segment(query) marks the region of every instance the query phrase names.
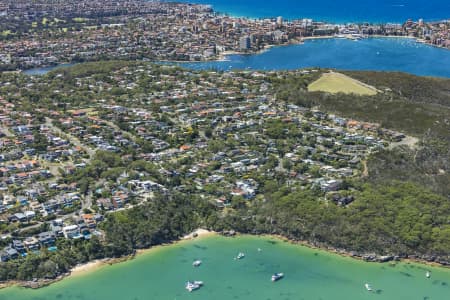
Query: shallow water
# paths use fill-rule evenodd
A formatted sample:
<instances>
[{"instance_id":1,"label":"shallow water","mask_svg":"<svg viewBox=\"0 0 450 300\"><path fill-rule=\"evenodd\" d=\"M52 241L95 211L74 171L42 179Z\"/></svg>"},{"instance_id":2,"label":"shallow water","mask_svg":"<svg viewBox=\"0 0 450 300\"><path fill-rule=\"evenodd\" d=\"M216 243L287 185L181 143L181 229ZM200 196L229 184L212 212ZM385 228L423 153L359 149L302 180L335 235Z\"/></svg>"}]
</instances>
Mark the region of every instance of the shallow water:
<instances>
[{"instance_id":1,"label":"shallow water","mask_svg":"<svg viewBox=\"0 0 450 300\"><path fill-rule=\"evenodd\" d=\"M106 299L110 300L177 299L208 299L227 300L232 299L265 300L334 299L332 300L365 299L447 299L450 294L450 269L428 267L424 265L400 263L396 265L368 263L292 244L266 237L245 236L234 238L214 236L157 248L130 261L110 266L106 266L83 275L72 277L38 290L18 288L9 288L0 291L0 300L37 300L70 299L91 300ZM201 280L205 282L204 288L190 293L183 288L186 280ZM286 277L273 284L270 279L274 272L284 272ZM200 267L194 268L191 263L196 259L200 259L204 262ZM242 260L233 260L240 250L247 255ZM367 282L373 286L373 292L368 292L363 285ZM431 271L431 279L425 277L426 269Z\"/></svg>"}]
</instances>

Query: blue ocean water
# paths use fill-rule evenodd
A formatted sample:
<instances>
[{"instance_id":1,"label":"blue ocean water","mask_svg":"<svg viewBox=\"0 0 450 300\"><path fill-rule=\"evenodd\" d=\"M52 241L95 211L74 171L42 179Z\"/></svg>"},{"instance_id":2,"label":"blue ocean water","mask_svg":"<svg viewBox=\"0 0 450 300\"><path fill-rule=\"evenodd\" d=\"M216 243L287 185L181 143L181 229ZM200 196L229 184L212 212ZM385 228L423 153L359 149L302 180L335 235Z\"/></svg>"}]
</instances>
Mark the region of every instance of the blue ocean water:
<instances>
[{"instance_id":1,"label":"blue ocean water","mask_svg":"<svg viewBox=\"0 0 450 300\"><path fill-rule=\"evenodd\" d=\"M197 62L181 63L170 63L197 70L206 70L210 69L227 71L239 69L266 70L288 70L311 67L333 68L347 70L397 71L426 76L445 77L450 78L450 50L435 47L418 43L414 39L400 38L370 38L356 41L345 39L328 39L306 40L304 44L274 47L263 53L250 55L228 55L224 61ZM43 75L57 67L30 69L23 73L30 75ZM57 66L59 67L70 66L70 64Z\"/></svg>"},{"instance_id":2,"label":"blue ocean water","mask_svg":"<svg viewBox=\"0 0 450 300\"><path fill-rule=\"evenodd\" d=\"M417 19L422 18L426 20L441 20L450 18L450 1L446 0L383 0L371 1L349 0L345 1L329 0L312 1L308 0L181 0L181 2L189 2L207 4L213 5L214 10L236 16L243 16L255 18L266 17L282 16L289 19L298 18L312 18L316 20L320 20L339 23L350 22L370 22L374 23L385 22L405 22L408 18Z\"/></svg>"},{"instance_id":3,"label":"blue ocean water","mask_svg":"<svg viewBox=\"0 0 450 300\"><path fill-rule=\"evenodd\" d=\"M400 71L418 75L442 77L450 77L450 50L435 47L418 43L414 39L402 38L370 38L357 41L345 39L328 39L306 40L304 44L274 47L263 53L254 55L229 55L225 61L182 63L178 65L194 69L210 69L223 70L242 69L265 70L286 70L309 67L317 67L355 70Z\"/></svg>"}]
</instances>

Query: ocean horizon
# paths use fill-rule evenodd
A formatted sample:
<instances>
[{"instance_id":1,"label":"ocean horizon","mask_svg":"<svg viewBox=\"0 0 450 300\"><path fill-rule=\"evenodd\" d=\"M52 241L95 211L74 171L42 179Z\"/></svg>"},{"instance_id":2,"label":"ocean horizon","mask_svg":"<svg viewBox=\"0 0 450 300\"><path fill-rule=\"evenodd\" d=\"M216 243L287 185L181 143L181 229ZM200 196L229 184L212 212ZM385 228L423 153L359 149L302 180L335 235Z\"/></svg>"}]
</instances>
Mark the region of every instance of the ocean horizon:
<instances>
[{"instance_id":1,"label":"ocean horizon","mask_svg":"<svg viewBox=\"0 0 450 300\"><path fill-rule=\"evenodd\" d=\"M374 2L350 0L343 2L332 0L313 1L297 0L266 0L262 1L258 0L181 0L177 2L205 4L211 5L215 11L239 17L262 18L281 16L287 19L311 18L315 20L336 23L361 22L376 23L402 23L409 19L418 20L420 17L426 21L437 21L450 19L450 1L436 0L421 1L417 0L381 0Z\"/></svg>"}]
</instances>

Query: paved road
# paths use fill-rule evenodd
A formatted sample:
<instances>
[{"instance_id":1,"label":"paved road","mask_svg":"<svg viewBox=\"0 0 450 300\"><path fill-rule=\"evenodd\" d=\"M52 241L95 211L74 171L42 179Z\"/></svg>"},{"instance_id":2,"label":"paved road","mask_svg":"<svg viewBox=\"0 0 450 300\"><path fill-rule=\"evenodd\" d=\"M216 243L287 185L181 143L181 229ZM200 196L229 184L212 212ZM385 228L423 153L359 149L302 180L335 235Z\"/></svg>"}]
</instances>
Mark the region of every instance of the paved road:
<instances>
[{"instance_id":1,"label":"paved road","mask_svg":"<svg viewBox=\"0 0 450 300\"><path fill-rule=\"evenodd\" d=\"M135 142L136 141L136 137L132 134L129 132L123 130L114 123L103 119L101 120L106 123L109 126L115 130L121 132L123 136Z\"/></svg>"},{"instance_id":2,"label":"paved road","mask_svg":"<svg viewBox=\"0 0 450 300\"><path fill-rule=\"evenodd\" d=\"M91 159L95 154L95 150L91 149L80 142L78 138L64 132L60 129L52 124L52 120L46 116L46 121L45 125L49 128L55 133L65 137L74 145L84 149ZM84 197L81 201L81 209L72 213L61 216L62 219L66 219L74 217L78 213L82 213L84 209L89 209L92 205L92 190L89 194ZM38 222L37 224L23 228L19 229L19 232L21 232L35 228L40 226L46 222Z\"/></svg>"},{"instance_id":3,"label":"paved road","mask_svg":"<svg viewBox=\"0 0 450 300\"><path fill-rule=\"evenodd\" d=\"M45 125L53 131L59 135L67 137L67 138L72 144L81 148L86 151L86 152L89 156L91 160L95 154L95 150L94 150L89 147L88 147L81 143L79 139L69 134L64 132L59 128L55 126L52 124L52 120L50 118L46 117L46 121Z\"/></svg>"}]
</instances>

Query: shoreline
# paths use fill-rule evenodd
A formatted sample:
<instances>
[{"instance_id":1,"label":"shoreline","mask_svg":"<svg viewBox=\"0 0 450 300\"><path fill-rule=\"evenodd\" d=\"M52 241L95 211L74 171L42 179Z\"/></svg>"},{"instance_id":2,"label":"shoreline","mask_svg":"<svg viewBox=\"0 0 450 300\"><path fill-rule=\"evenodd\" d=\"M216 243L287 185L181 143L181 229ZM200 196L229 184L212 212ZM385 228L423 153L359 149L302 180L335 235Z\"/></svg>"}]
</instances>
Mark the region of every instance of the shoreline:
<instances>
[{"instance_id":1,"label":"shoreline","mask_svg":"<svg viewBox=\"0 0 450 300\"><path fill-rule=\"evenodd\" d=\"M59 275L59 276L53 279L41 279L30 281L11 280L11 281L0 282L0 290L5 288L14 287L19 287L37 289L45 287L62 280L85 275L103 268L104 267L113 265L133 259L139 255L143 255L164 247L175 245L182 242L198 238L202 238L219 234L216 232L199 228L175 241L168 243L157 245L144 249L136 249L134 254L116 258L109 258L99 259L76 265L70 269L67 273Z\"/></svg>"},{"instance_id":2,"label":"shoreline","mask_svg":"<svg viewBox=\"0 0 450 300\"><path fill-rule=\"evenodd\" d=\"M256 236L271 238L275 238L281 241L291 243L289 244L305 247L310 249L319 250L331 254L339 255L339 256L353 259L359 261L367 263L382 264L389 264L404 263L408 264L412 263L421 265L446 269L450 269L450 264L448 265L442 264L437 262L427 261L423 259L417 258L402 258L386 260L369 260L365 259L363 255L355 255L354 251L349 251L342 249L335 248L330 246L329 247L317 245L315 245L307 241L301 240L292 240L284 236L276 234L262 234ZM377 258L381 258L385 256L375 255Z\"/></svg>"},{"instance_id":3,"label":"shoreline","mask_svg":"<svg viewBox=\"0 0 450 300\"><path fill-rule=\"evenodd\" d=\"M133 258L133 254L128 256L117 258L109 258L99 259L76 265L72 268L66 273L60 275L55 278L51 279L42 279L27 281L14 280L2 282L0 284L0 290L5 288L14 287L18 287L36 289L42 288L65 279L72 277L82 276L99 269L107 265L111 265L126 261Z\"/></svg>"},{"instance_id":4,"label":"shoreline","mask_svg":"<svg viewBox=\"0 0 450 300\"><path fill-rule=\"evenodd\" d=\"M302 37L299 39L294 39L282 44L270 44L266 45L260 50L248 52L243 52L228 50L220 52L216 55L214 57L202 60L148 60L150 61L142 60L131 60L136 61L148 62L156 64L165 64L174 65L180 64L213 63L230 61L229 56L238 55L248 56L253 55L259 55L271 50L272 48L296 45L300 45L309 40L336 39L347 39L351 40L351 38L346 36L340 37L333 35L323 35L319 36L310 36ZM70 63L64 62L53 66L43 66L24 69L20 69L12 71L1 71L4 72L18 72L30 76L43 75L55 69L62 67L70 67L82 63ZM363 38L364 39L381 39L385 38L392 39L408 39L415 40L417 43L439 49L448 50L450 51L450 48L432 44L416 37L408 36L382 35L370 35ZM27 74L35 70L39 70L35 73Z\"/></svg>"},{"instance_id":5,"label":"shoreline","mask_svg":"<svg viewBox=\"0 0 450 300\"><path fill-rule=\"evenodd\" d=\"M0 289L12 287L19 287L37 289L42 288L62 280L85 275L103 268L107 266L111 266L123 262L134 259L138 256L147 254L164 247L176 245L185 241L215 236L231 237L247 236L267 238L273 238L283 242L287 242L293 245L321 251L330 254L339 255L337 256L348 258L367 263L388 264L393 264L402 263L409 264L413 263L425 266L450 269L450 265L447 265L418 258L394 258L387 260L366 260L363 255L356 255L354 252L320 245L315 245L307 241L301 240L293 240L278 234L250 234L233 232L232 234L221 233L200 228L172 242L158 245L145 249L136 249L134 254L117 258L109 258L99 259L74 266L70 271L53 279L39 279L35 281L23 281L13 280L0 283ZM374 254L377 259L385 257Z\"/></svg>"}]
</instances>

